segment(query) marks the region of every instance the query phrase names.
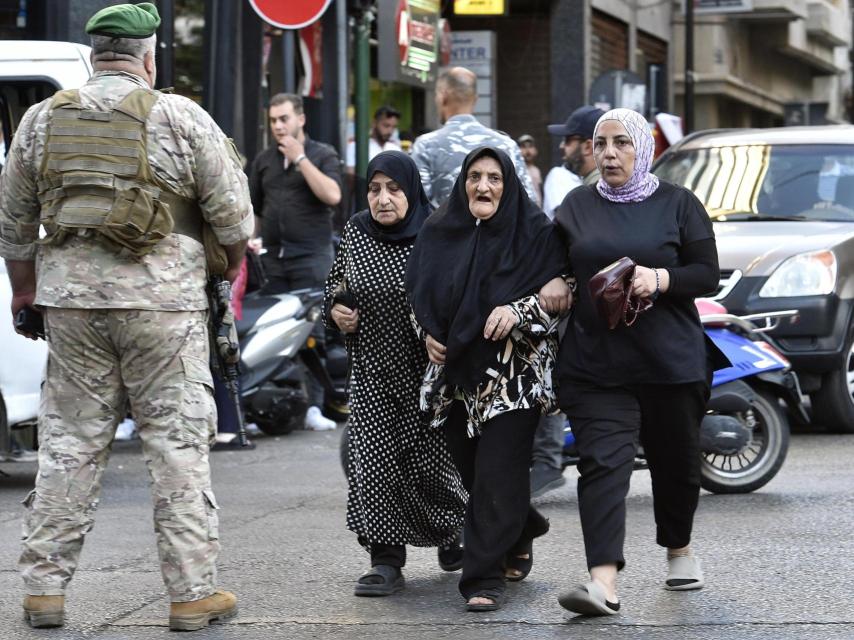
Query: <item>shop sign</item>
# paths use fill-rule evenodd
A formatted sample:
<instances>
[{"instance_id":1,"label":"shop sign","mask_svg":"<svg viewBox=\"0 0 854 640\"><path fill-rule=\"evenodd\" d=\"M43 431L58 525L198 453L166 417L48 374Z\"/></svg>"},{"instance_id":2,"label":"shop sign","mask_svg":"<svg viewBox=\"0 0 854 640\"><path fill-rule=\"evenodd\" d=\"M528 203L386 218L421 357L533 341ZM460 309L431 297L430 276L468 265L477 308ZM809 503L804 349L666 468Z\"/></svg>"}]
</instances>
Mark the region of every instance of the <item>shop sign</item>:
<instances>
[{"instance_id":1,"label":"shop sign","mask_svg":"<svg viewBox=\"0 0 854 640\"><path fill-rule=\"evenodd\" d=\"M509 0L454 0L454 13L457 15L505 15L509 4Z\"/></svg>"},{"instance_id":2,"label":"shop sign","mask_svg":"<svg viewBox=\"0 0 854 640\"><path fill-rule=\"evenodd\" d=\"M283 29L300 29L313 23L321 17L331 2L331 0L301 0L294 2L278 0L249 0L250 4L258 15L265 21L273 26Z\"/></svg>"},{"instance_id":3,"label":"shop sign","mask_svg":"<svg viewBox=\"0 0 854 640\"><path fill-rule=\"evenodd\" d=\"M378 22L379 64L379 80L401 82L418 86L432 84L435 80L440 51L441 33L439 28L440 10L440 0L379 0Z\"/></svg>"}]
</instances>

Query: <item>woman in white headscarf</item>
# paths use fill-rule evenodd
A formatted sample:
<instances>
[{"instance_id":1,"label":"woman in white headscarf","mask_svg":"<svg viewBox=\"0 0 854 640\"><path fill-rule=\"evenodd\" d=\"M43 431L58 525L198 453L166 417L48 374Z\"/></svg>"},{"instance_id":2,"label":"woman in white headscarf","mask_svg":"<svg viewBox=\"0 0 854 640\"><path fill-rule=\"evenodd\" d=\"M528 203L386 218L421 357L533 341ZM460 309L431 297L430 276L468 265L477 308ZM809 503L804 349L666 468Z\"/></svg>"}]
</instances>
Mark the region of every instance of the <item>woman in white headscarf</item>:
<instances>
[{"instance_id":1,"label":"woman in white headscarf","mask_svg":"<svg viewBox=\"0 0 854 640\"><path fill-rule=\"evenodd\" d=\"M594 157L602 176L597 184L575 189L556 212L556 220L568 240L570 268L578 283L575 312L562 343L557 363L558 399L572 426L580 456L579 505L590 581L559 596L562 607L583 615L606 615L618 612L617 572L624 567L625 501L638 442L642 442L651 473L658 544L667 548L668 571L664 587L671 590L699 589L705 583L700 566L689 545L700 486L699 428L709 393L711 374L721 353L708 348L693 299L717 286L719 273L714 234L709 217L696 197L686 189L660 180L649 172L655 145L647 122L639 113L617 108L601 116L594 133ZM623 257L632 258L637 265L632 293L653 305L630 326L622 323L612 330L597 313L587 285L594 274Z\"/></svg>"}]
</instances>

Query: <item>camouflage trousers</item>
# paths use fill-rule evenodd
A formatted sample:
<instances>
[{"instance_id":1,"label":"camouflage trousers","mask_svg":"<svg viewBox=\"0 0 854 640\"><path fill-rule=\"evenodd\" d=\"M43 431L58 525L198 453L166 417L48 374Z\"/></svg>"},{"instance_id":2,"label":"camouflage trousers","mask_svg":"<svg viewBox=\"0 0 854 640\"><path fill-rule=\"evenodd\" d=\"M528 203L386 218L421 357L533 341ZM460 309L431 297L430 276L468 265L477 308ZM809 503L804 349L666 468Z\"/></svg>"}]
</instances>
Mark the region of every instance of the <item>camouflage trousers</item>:
<instances>
[{"instance_id":1,"label":"camouflage trousers","mask_svg":"<svg viewBox=\"0 0 854 640\"><path fill-rule=\"evenodd\" d=\"M45 321L49 352L39 417L39 469L34 489L25 500L26 512L23 525L23 551L19 564L28 595L62 595L76 568L86 533L92 528L99 499L101 482L118 422L124 417L128 403L139 430L145 459L152 482L155 532L162 574L173 603L204 598L215 591L217 555L219 551L217 505L210 483L209 446L216 432L216 412L213 395L205 311L90 310L46 308Z\"/></svg>"}]
</instances>

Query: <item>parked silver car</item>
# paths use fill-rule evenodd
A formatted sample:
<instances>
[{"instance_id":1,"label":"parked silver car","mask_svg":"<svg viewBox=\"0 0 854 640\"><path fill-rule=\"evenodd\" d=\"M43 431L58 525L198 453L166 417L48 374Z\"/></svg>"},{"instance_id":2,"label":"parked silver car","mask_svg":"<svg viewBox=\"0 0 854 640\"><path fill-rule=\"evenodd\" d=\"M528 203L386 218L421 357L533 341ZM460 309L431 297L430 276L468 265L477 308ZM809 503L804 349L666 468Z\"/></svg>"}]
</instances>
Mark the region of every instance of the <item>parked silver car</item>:
<instances>
[{"instance_id":1,"label":"parked silver car","mask_svg":"<svg viewBox=\"0 0 854 640\"><path fill-rule=\"evenodd\" d=\"M795 309L800 313L770 332L792 363L804 391L810 394L814 421L841 432L854 432L854 225L854 125L765 129L711 130L690 135L661 156L653 169L658 176L691 189L703 203L714 221L722 276L719 288L710 294L736 315Z\"/></svg>"}]
</instances>

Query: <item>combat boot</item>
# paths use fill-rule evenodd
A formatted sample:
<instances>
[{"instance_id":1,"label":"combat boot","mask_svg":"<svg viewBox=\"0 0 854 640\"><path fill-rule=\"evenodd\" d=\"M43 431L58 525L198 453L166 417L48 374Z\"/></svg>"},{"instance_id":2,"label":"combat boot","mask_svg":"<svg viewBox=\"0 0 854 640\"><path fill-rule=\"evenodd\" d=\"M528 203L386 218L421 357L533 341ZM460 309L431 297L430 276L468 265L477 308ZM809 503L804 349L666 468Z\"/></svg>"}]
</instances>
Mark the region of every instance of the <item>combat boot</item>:
<instances>
[{"instance_id":1,"label":"combat boot","mask_svg":"<svg viewBox=\"0 0 854 640\"><path fill-rule=\"evenodd\" d=\"M23 602L23 606L25 614L25 619L32 628L41 628L62 627L64 624L64 607L65 597L53 595L27 595Z\"/></svg>"},{"instance_id":2,"label":"combat boot","mask_svg":"<svg viewBox=\"0 0 854 640\"><path fill-rule=\"evenodd\" d=\"M169 628L174 631L194 631L204 628L213 620L224 620L237 615L237 599L235 595L227 591L219 590L213 594L203 599L187 602L174 602L170 605Z\"/></svg>"}]
</instances>

